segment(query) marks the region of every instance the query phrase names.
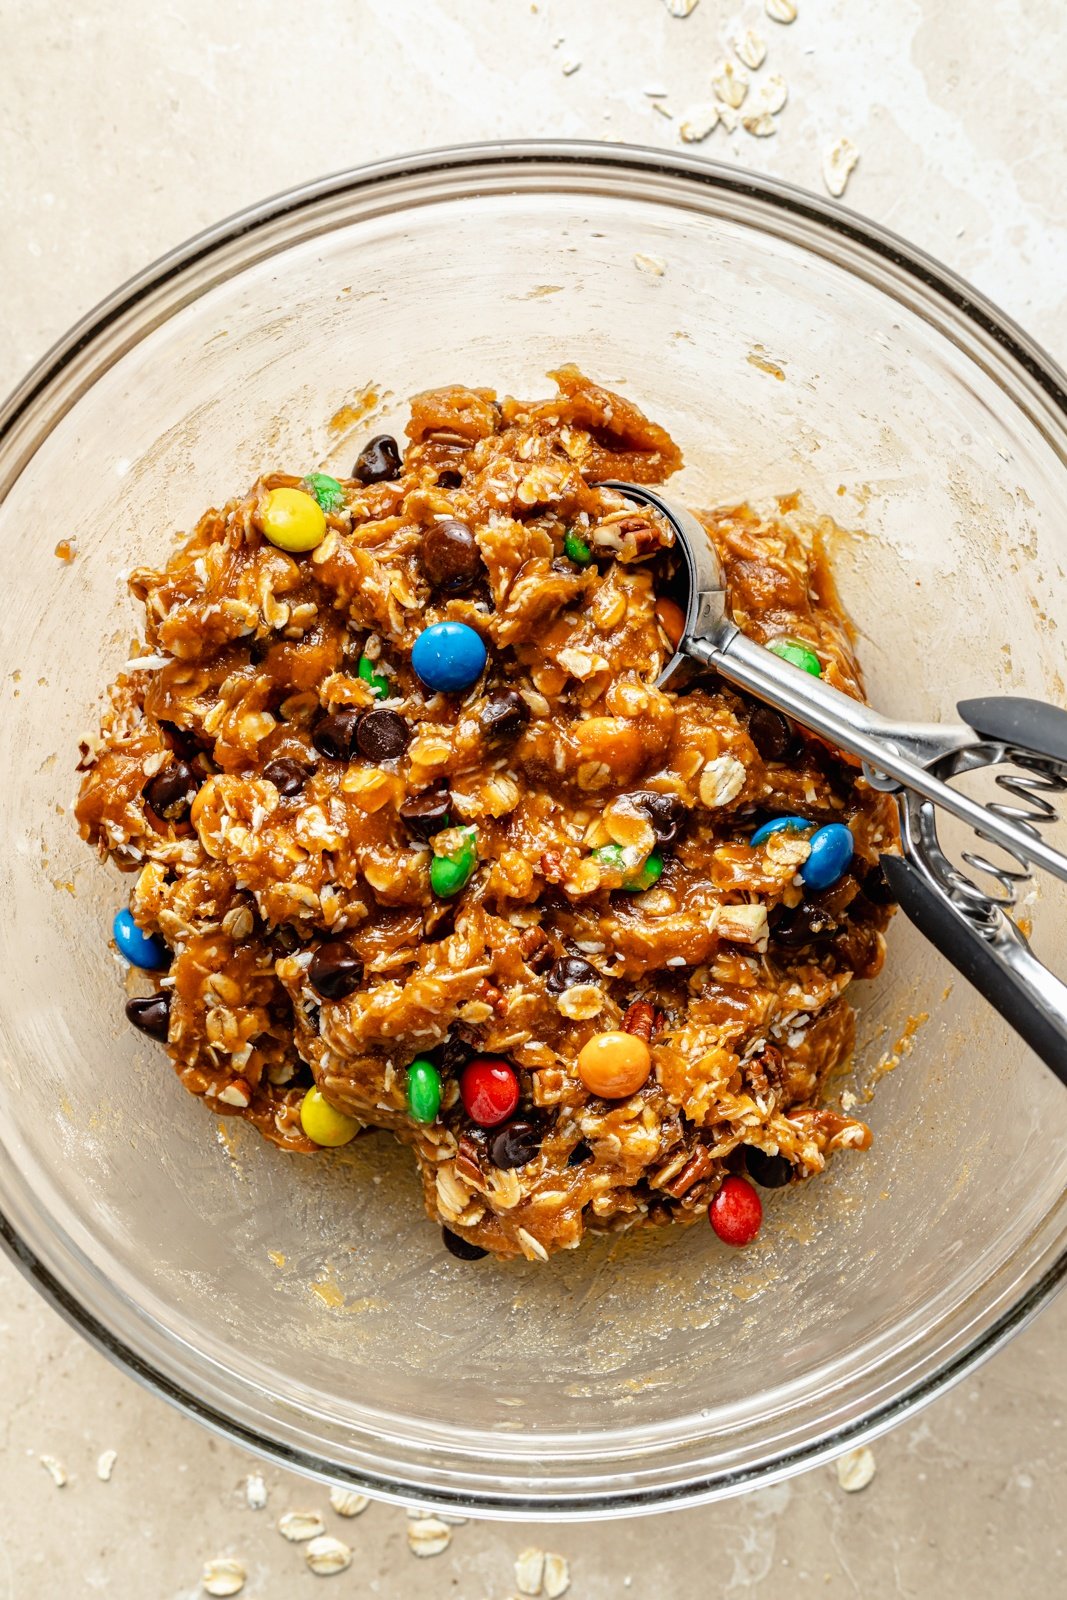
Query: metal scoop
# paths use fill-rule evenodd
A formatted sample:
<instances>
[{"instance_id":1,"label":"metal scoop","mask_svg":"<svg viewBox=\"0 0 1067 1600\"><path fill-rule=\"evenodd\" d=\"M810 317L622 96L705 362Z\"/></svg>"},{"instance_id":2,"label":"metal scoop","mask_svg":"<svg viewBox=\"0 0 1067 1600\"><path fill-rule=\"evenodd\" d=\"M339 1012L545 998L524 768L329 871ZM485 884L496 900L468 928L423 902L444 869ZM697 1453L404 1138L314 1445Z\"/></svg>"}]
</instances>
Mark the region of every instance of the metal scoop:
<instances>
[{"instance_id":1,"label":"metal scoop","mask_svg":"<svg viewBox=\"0 0 1067 1600\"><path fill-rule=\"evenodd\" d=\"M862 761L865 778L876 789L897 795L904 856L882 855L881 864L894 897L919 929L985 997L1066 1085L1067 1081L1067 986L1039 961L1009 913L1036 866L1067 883L1067 858L1041 838L1039 827L1059 820L1052 798L1067 791L1067 710L1021 697L982 697L958 703L959 723L896 722L799 668L743 635L727 614L724 580L718 558L705 529L695 517L644 486L610 480L603 485L659 512L673 529L688 591L683 636L657 681L661 687L692 659ZM994 886L982 887L949 859L937 837L938 809L970 826L981 842L999 846L1017 866L996 865L982 852L968 851L962 859L976 874L994 879ZM1013 799L983 804L949 785L946 779L985 767L1007 767L995 780Z\"/></svg>"}]
</instances>

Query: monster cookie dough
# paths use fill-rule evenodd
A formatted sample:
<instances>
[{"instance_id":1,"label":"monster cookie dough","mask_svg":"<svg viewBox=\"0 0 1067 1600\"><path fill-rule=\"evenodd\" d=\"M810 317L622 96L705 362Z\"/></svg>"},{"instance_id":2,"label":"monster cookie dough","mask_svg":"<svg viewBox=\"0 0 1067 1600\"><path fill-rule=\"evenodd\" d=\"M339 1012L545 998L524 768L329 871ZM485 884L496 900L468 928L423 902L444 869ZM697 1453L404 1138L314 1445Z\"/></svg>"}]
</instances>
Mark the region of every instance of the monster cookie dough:
<instances>
[{"instance_id":1,"label":"monster cookie dough","mask_svg":"<svg viewBox=\"0 0 1067 1600\"><path fill-rule=\"evenodd\" d=\"M853 1046L848 984L880 969L889 910L877 855L895 839L891 802L871 790L852 761L705 673L665 692L653 686L681 631L669 527L598 480L661 483L681 465L677 445L631 403L568 367L555 374L556 397L528 403L457 385L414 397L405 451L388 435L368 442L348 478L271 473L202 521L162 570L138 569L129 581L145 615L145 666L119 674L97 737L84 746L78 818L84 837L134 878L129 907L115 923L116 945L156 989L126 1004L130 1023L165 1043L181 1082L216 1112L244 1117L282 1149L309 1154L383 1127L412 1148L430 1212L454 1254L545 1257L598 1230L704 1217L729 1244L749 1243L762 1213L748 1178L769 1189L821 1171L830 1153L870 1143L864 1124L819 1105L823 1084ZM702 516L723 564L733 617L748 635L856 697L861 680L818 536L785 501L769 516L739 505Z\"/></svg>"}]
</instances>

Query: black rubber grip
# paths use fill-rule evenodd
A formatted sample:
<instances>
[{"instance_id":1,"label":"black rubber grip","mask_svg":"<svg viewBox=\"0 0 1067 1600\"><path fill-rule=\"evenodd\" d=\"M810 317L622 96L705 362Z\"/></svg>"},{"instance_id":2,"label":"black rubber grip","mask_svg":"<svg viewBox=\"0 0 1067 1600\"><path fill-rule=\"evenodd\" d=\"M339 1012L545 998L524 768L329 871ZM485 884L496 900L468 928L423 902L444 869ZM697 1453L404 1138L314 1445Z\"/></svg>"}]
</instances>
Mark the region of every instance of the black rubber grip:
<instances>
[{"instance_id":1,"label":"black rubber grip","mask_svg":"<svg viewBox=\"0 0 1067 1600\"><path fill-rule=\"evenodd\" d=\"M880 863L894 898L918 929L1000 1014L1061 1081L1067 1086L1067 1048L1062 1031L1048 1018L1032 998L1023 982L998 959L989 945L913 865L899 856L881 855Z\"/></svg>"},{"instance_id":2,"label":"black rubber grip","mask_svg":"<svg viewBox=\"0 0 1067 1600\"><path fill-rule=\"evenodd\" d=\"M963 720L984 738L1005 742L1057 761L1067 763L1067 711L1057 706L1026 697L982 697L959 702L957 709Z\"/></svg>"}]
</instances>

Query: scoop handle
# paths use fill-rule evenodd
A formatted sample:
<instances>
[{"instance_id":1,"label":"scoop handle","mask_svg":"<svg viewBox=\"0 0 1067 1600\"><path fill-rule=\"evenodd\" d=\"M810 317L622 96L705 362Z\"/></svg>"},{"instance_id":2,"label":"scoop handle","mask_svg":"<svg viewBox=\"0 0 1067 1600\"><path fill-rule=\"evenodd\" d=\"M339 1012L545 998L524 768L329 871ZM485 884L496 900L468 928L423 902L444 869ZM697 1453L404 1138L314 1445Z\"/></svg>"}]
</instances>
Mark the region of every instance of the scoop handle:
<instances>
[{"instance_id":1,"label":"scoop handle","mask_svg":"<svg viewBox=\"0 0 1067 1600\"><path fill-rule=\"evenodd\" d=\"M1012 924L1010 935L991 942L981 935L942 892L930 884L923 872L907 859L883 854L879 860L892 894L911 921L1000 1014L1054 1074L1067 1087L1067 986L1044 967Z\"/></svg>"},{"instance_id":2,"label":"scoop handle","mask_svg":"<svg viewBox=\"0 0 1067 1600\"><path fill-rule=\"evenodd\" d=\"M1062 763L1067 764L1067 712L1060 707L1027 697L1000 696L972 698L959 703L957 709L964 721L983 737Z\"/></svg>"}]
</instances>

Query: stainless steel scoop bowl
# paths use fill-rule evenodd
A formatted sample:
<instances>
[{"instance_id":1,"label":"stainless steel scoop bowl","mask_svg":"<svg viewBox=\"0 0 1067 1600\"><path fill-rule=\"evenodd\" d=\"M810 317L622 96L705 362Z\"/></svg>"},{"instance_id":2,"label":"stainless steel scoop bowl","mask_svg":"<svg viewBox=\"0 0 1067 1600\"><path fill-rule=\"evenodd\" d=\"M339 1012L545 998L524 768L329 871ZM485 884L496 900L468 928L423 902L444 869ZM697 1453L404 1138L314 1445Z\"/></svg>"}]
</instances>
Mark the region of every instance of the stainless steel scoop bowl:
<instances>
[{"instance_id":1,"label":"stainless steel scoop bowl","mask_svg":"<svg viewBox=\"0 0 1067 1600\"><path fill-rule=\"evenodd\" d=\"M884 855L881 862L892 891L905 913L1067 1084L1067 986L1038 959L1011 912L1019 891L1038 867L1067 882L1067 857L1042 838L1039 827L1059 820L1054 798L1067 790L1067 711L1036 700L1001 696L973 698L957 704L960 722L918 723L893 721L747 638L730 618L722 569L711 541L697 517L646 487L610 479L603 485L661 513L672 529L687 591L683 638L657 680L660 686L675 679L687 661L701 664L861 761L867 782L898 797L903 855ZM938 839L939 810L966 824L983 844L998 846L1015 865L1006 867L971 849L962 855L970 874L955 864ZM996 781L1013 798L981 803L951 785L947 779L984 767L1005 768ZM971 874L992 879L994 887L980 885Z\"/></svg>"}]
</instances>

